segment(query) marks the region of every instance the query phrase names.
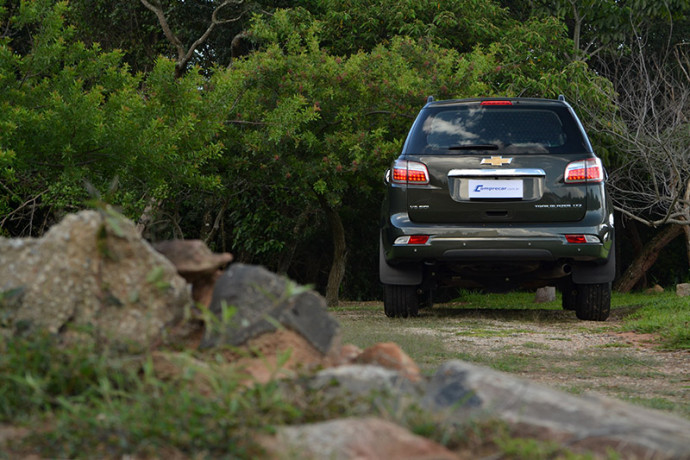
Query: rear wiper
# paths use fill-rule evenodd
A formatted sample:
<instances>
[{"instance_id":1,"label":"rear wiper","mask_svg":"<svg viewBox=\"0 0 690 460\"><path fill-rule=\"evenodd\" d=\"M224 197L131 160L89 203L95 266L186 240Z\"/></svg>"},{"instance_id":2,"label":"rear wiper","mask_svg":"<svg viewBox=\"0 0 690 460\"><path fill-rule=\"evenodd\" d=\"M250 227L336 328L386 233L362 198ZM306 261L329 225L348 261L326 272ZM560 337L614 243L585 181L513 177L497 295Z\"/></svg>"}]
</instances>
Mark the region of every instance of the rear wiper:
<instances>
[{"instance_id":1,"label":"rear wiper","mask_svg":"<svg viewBox=\"0 0 690 460\"><path fill-rule=\"evenodd\" d=\"M448 147L448 150L498 150L499 146L495 144L464 144L462 145L457 145Z\"/></svg>"}]
</instances>

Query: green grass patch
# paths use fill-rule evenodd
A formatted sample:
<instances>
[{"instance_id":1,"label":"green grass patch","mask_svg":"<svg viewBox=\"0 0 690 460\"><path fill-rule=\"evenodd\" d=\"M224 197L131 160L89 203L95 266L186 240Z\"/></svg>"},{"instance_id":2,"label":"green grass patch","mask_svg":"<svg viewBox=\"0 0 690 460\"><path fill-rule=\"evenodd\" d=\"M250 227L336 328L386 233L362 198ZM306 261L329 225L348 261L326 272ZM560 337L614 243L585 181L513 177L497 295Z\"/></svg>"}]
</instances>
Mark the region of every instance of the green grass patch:
<instances>
[{"instance_id":1,"label":"green grass patch","mask_svg":"<svg viewBox=\"0 0 690 460\"><path fill-rule=\"evenodd\" d=\"M628 299L629 303L634 299L639 302L640 308L635 311L625 318L622 329L627 331L658 334L662 347L672 350L690 350L690 300L686 298L678 298L673 292L653 295L645 295L615 296L619 302L623 299Z\"/></svg>"}]
</instances>

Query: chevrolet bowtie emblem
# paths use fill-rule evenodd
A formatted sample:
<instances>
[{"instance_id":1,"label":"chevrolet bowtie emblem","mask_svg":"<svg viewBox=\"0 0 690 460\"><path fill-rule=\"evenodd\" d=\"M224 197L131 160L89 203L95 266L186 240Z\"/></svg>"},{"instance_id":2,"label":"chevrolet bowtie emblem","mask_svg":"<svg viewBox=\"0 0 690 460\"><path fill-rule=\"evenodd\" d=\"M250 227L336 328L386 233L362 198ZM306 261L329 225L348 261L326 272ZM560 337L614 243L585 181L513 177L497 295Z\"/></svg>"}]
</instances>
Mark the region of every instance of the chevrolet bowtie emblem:
<instances>
[{"instance_id":1,"label":"chevrolet bowtie emblem","mask_svg":"<svg viewBox=\"0 0 690 460\"><path fill-rule=\"evenodd\" d=\"M488 164L494 166L500 166L511 163L513 159L511 158L504 158L500 156L493 156L490 158L483 158L480 164L485 165L483 164Z\"/></svg>"}]
</instances>

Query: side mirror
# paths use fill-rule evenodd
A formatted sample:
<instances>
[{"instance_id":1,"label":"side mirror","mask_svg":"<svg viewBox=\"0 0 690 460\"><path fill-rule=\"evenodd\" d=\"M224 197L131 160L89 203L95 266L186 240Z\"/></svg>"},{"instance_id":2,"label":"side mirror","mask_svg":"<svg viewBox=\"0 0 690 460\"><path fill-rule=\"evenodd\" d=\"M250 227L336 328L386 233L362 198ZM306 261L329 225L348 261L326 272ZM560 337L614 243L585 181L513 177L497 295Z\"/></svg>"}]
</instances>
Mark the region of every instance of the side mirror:
<instances>
[{"instance_id":1,"label":"side mirror","mask_svg":"<svg viewBox=\"0 0 690 460\"><path fill-rule=\"evenodd\" d=\"M386 186L390 184L390 176L391 172L388 168L384 174L384 176L383 181Z\"/></svg>"}]
</instances>

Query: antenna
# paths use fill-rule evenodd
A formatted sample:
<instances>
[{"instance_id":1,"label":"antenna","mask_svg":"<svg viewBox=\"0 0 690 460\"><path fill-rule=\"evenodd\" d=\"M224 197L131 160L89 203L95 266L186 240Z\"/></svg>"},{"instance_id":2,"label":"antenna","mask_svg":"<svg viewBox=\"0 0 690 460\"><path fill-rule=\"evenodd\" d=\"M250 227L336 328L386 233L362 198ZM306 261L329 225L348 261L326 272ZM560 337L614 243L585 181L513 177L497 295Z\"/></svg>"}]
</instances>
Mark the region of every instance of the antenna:
<instances>
[{"instance_id":1,"label":"antenna","mask_svg":"<svg viewBox=\"0 0 690 460\"><path fill-rule=\"evenodd\" d=\"M565 102L566 100L564 95L562 94L561 94L558 96L558 100L562 102Z\"/></svg>"},{"instance_id":2,"label":"antenna","mask_svg":"<svg viewBox=\"0 0 690 460\"><path fill-rule=\"evenodd\" d=\"M428 103L435 101L434 100L434 98L431 94L429 97L428 95L427 102Z\"/></svg>"}]
</instances>

